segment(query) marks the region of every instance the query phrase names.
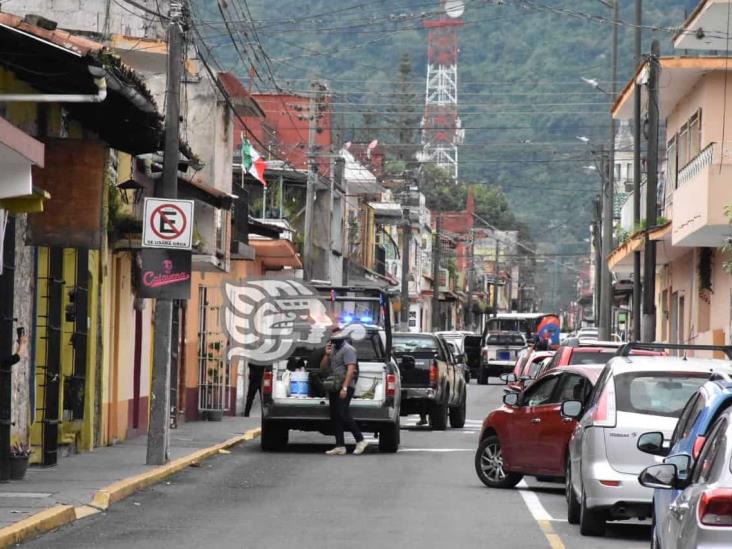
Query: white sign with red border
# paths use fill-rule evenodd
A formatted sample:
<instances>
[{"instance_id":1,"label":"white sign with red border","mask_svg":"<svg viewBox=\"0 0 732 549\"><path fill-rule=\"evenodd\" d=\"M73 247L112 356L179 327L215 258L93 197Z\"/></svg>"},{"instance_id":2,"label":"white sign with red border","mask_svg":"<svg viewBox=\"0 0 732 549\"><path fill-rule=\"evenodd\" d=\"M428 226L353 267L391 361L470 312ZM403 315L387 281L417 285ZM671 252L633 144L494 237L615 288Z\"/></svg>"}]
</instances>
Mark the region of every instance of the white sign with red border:
<instances>
[{"instance_id":1,"label":"white sign with red border","mask_svg":"<svg viewBox=\"0 0 732 549\"><path fill-rule=\"evenodd\" d=\"M144 209L143 232L142 246L152 248L167 248L185 250L190 250L192 241L194 204L192 200L186 200L155 198L145 198Z\"/></svg>"}]
</instances>

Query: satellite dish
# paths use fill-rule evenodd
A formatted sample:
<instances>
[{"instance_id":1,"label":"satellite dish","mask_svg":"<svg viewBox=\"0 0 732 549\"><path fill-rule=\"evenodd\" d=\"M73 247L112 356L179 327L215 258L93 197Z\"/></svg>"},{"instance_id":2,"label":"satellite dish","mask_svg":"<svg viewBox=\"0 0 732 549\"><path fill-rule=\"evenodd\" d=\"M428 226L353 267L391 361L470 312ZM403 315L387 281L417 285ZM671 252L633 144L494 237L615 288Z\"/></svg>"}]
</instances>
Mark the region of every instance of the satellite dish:
<instances>
[{"instance_id":1,"label":"satellite dish","mask_svg":"<svg viewBox=\"0 0 732 549\"><path fill-rule=\"evenodd\" d=\"M451 18L459 18L463 14L465 9L464 4L462 0L447 0L444 5L445 13Z\"/></svg>"}]
</instances>

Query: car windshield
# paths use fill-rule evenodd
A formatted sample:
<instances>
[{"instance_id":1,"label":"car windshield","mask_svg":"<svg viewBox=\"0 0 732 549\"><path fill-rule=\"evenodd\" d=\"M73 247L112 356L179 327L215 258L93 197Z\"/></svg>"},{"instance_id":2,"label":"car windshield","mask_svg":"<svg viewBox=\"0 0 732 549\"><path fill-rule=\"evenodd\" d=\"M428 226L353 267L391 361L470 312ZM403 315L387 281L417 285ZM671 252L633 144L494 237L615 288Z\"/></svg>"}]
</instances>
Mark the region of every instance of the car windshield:
<instances>
[{"instance_id":1,"label":"car windshield","mask_svg":"<svg viewBox=\"0 0 732 549\"><path fill-rule=\"evenodd\" d=\"M436 338L429 336L411 336L395 335L393 338L393 349L395 354L431 353L435 355L438 351L438 344Z\"/></svg>"},{"instance_id":2,"label":"car windshield","mask_svg":"<svg viewBox=\"0 0 732 549\"><path fill-rule=\"evenodd\" d=\"M502 334L495 334L493 335L489 335L487 341L486 345L501 345L518 346L522 346L525 344L522 335Z\"/></svg>"},{"instance_id":3,"label":"car windshield","mask_svg":"<svg viewBox=\"0 0 732 549\"><path fill-rule=\"evenodd\" d=\"M709 377L707 373L643 372L631 372L615 376L616 407L618 411L678 418L689 398Z\"/></svg>"},{"instance_id":4,"label":"car windshield","mask_svg":"<svg viewBox=\"0 0 732 549\"><path fill-rule=\"evenodd\" d=\"M571 354L569 364L572 365L597 364L606 362L609 358L615 354L616 350L614 349L607 349L609 350L593 351L575 351Z\"/></svg>"}]
</instances>

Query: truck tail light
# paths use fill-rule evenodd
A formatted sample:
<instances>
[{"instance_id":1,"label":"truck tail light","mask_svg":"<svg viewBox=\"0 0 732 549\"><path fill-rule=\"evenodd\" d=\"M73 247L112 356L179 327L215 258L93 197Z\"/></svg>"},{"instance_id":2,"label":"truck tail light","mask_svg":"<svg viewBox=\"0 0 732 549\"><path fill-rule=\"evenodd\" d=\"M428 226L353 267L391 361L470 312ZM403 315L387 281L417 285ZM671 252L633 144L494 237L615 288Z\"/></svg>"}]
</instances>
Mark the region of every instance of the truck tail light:
<instances>
[{"instance_id":1,"label":"truck tail light","mask_svg":"<svg viewBox=\"0 0 732 549\"><path fill-rule=\"evenodd\" d=\"M600 427L614 427L616 423L616 410L614 384L613 380L610 380L601 395L595 407L591 417L593 426Z\"/></svg>"},{"instance_id":2,"label":"truck tail light","mask_svg":"<svg viewBox=\"0 0 732 549\"><path fill-rule=\"evenodd\" d=\"M273 383L273 375L272 371L268 370L264 372L262 380L262 393L268 395L272 395Z\"/></svg>"},{"instance_id":3,"label":"truck tail light","mask_svg":"<svg viewBox=\"0 0 732 549\"><path fill-rule=\"evenodd\" d=\"M429 372L429 378L430 386L434 388L438 385L439 373L438 366L436 361L433 361L430 367Z\"/></svg>"},{"instance_id":4,"label":"truck tail light","mask_svg":"<svg viewBox=\"0 0 732 549\"><path fill-rule=\"evenodd\" d=\"M732 526L732 489L726 488L719 488L703 492L699 504L698 511L699 521L703 524L709 526L728 527Z\"/></svg>"},{"instance_id":5,"label":"truck tail light","mask_svg":"<svg viewBox=\"0 0 732 549\"><path fill-rule=\"evenodd\" d=\"M706 437L699 435L696 439L693 446L692 453L692 457L695 461L699 456L703 447Z\"/></svg>"},{"instance_id":6,"label":"truck tail light","mask_svg":"<svg viewBox=\"0 0 732 549\"><path fill-rule=\"evenodd\" d=\"M394 397L396 392L397 380L396 374L386 374L386 382L385 397Z\"/></svg>"}]
</instances>

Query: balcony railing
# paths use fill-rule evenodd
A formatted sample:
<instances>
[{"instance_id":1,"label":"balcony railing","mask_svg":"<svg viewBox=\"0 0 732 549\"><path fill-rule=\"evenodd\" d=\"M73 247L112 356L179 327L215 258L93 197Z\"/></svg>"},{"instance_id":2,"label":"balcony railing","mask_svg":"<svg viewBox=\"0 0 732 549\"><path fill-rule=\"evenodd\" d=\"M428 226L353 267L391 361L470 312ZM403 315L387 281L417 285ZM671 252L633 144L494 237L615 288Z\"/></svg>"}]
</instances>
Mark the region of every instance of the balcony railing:
<instances>
[{"instance_id":1,"label":"balcony railing","mask_svg":"<svg viewBox=\"0 0 732 549\"><path fill-rule=\"evenodd\" d=\"M698 175L701 171L712 163L715 143L711 143L701 151L694 159L678 172L677 182L677 186L681 186L688 182Z\"/></svg>"}]
</instances>

